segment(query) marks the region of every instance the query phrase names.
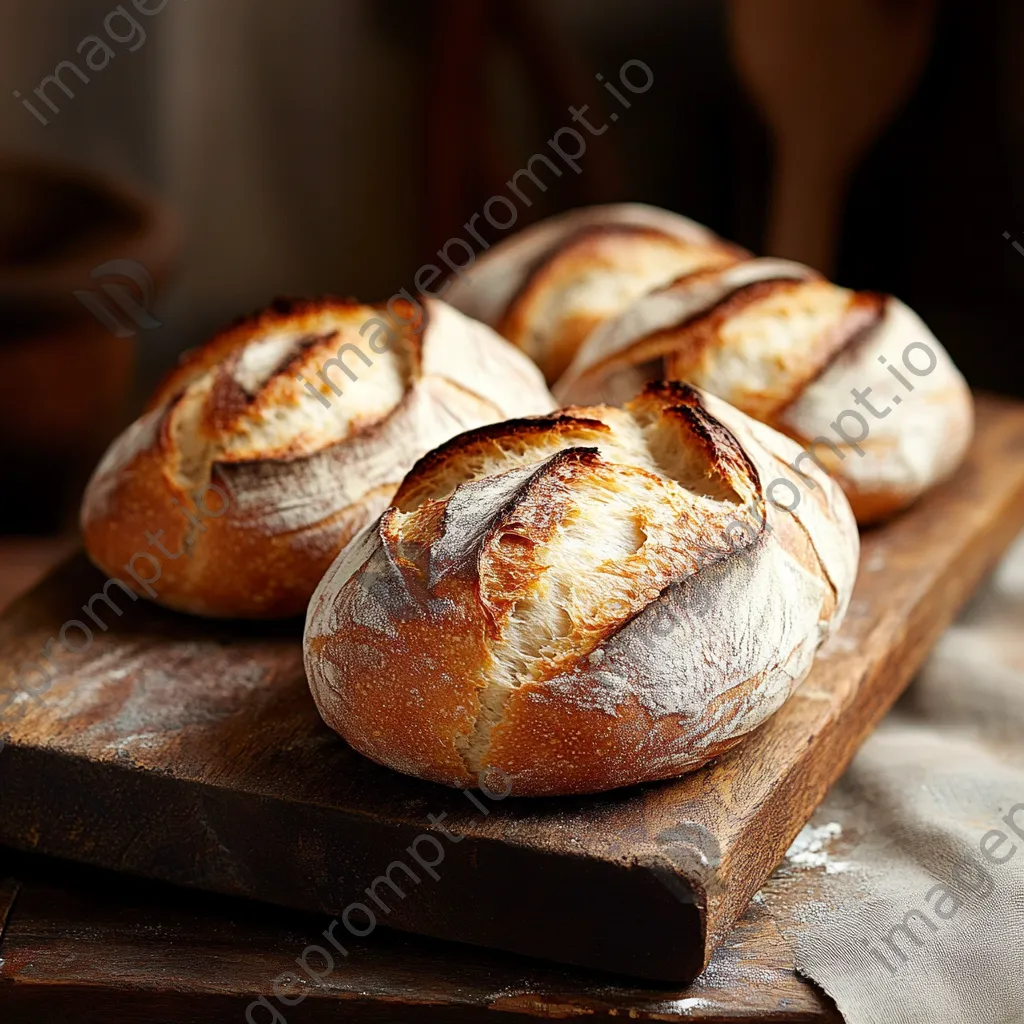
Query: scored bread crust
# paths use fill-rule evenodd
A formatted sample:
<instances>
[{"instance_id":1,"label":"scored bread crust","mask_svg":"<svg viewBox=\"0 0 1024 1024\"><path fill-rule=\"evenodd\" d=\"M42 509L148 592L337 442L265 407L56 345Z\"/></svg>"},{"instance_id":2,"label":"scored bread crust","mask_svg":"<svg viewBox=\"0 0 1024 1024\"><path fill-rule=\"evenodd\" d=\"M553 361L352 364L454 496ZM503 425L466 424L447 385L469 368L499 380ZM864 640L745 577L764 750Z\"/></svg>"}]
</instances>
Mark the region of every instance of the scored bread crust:
<instances>
[{"instance_id":1,"label":"scored bread crust","mask_svg":"<svg viewBox=\"0 0 1024 1024\"><path fill-rule=\"evenodd\" d=\"M570 407L554 414L490 425L456 437L416 463L384 514L353 540L324 577L309 605L304 642L307 675L320 713L356 750L391 768L452 786L473 786L489 768L506 773L513 794L531 796L594 792L677 775L705 764L773 715L807 674L817 649L843 621L856 573L859 538L848 504L835 482L812 465L805 481L785 465L798 451L793 441L687 385L660 383L651 386L626 407ZM766 488L781 476L799 488L801 499L790 512L766 500Z\"/></svg>"},{"instance_id":2,"label":"scored bread crust","mask_svg":"<svg viewBox=\"0 0 1024 1024\"><path fill-rule=\"evenodd\" d=\"M562 402L623 401L651 379L682 379L708 390L808 447L844 488L861 525L889 517L953 472L963 457L973 432L973 403L966 383L937 339L916 314L894 297L840 288L800 264L770 259L753 259L728 268L689 275L643 296L617 317L606 321L589 334L554 390ZM910 372L902 361L907 346L923 346L934 355L935 368L923 377ZM854 414L864 417L869 430L859 444L847 443L833 425L848 408L853 412L838 424L851 437L864 432ZM884 415L877 416L854 400L854 388ZM914 387L910 393L886 367L892 364Z\"/></svg>"},{"instance_id":3,"label":"scored bread crust","mask_svg":"<svg viewBox=\"0 0 1024 1024\"><path fill-rule=\"evenodd\" d=\"M550 383L565 370L582 341L600 322L614 315L643 294L682 275L705 268L728 266L749 255L745 250L724 241L708 229L687 218L643 204L612 204L571 211L526 229L484 253L467 273L452 283L445 297L457 308L492 327L529 355L541 368Z\"/></svg>"},{"instance_id":4,"label":"scored bread crust","mask_svg":"<svg viewBox=\"0 0 1024 1024\"><path fill-rule=\"evenodd\" d=\"M144 414L111 445L89 481L82 504L81 523L88 555L99 568L160 603L182 611L216 617L278 617L302 613L319 579L348 540L385 509L405 473L426 450L466 429L514 415L544 412L554 404L536 367L498 335L436 299L423 299L421 307L394 299L389 307L328 299L281 302L236 324L187 356L157 389Z\"/></svg>"}]
</instances>

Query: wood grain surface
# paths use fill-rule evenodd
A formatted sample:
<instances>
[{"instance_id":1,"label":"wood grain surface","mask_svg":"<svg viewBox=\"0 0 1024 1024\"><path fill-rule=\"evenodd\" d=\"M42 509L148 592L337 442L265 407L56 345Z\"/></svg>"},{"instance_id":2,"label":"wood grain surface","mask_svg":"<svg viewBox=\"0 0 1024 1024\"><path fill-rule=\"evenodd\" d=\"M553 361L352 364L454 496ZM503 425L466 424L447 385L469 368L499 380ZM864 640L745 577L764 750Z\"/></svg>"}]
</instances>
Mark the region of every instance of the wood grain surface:
<instances>
[{"instance_id":1,"label":"wood grain surface","mask_svg":"<svg viewBox=\"0 0 1024 1024\"><path fill-rule=\"evenodd\" d=\"M471 802L461 793L392 773L358 756L319 722L302 675L298 621L268 625L207 623L119 597L123 615L94 604L109 624L80 655L59 654L60 671L36 698L23 694L6 709L8 743L0 755L0 842L152 878L334 915L367 898L366 888L397 860L415 866L408 849L423 835L431 835L444 861L376 915L391 927L649 979L685 981L698 975L868 732L891 705L938 636L1024 522L1024 409L987 398L980 402L977 442L956 477L902 517L865 537L861 572L848 620L797 694L769 723L717 763L679 780L581 798ZM0 667L40 690L39 652L103 585L100 576L78 557L0 618Z\"/></svg>"},{"instance_id":2,"label":"wood grain surface","mask_svg":"<svg viewBox=\"0 0 1024 1024\"><path fill-rule=\"evenodd\" d=\"M246 901L198 893L0 850L0 910L5 885L19 894L0 948L0 1000L4 1024L44 1024L66 1020L81 1024L243 1024L247 1007L262 996L292 1024L454 1022L504 1022L558 1019L729 1022L784 1024L839 1024L841 1018L828 997L793 972L793 947L803 928L806 908L818 901L823 868L778 869L694 983L686 988L658 986L478 948L380 929L367 939L350 943L351 957L317 983L305 980L302 1002L289 1008L274 998L274 981L296 968L295 958L323 932L327 919ZM252 1011L255 1024L270 1020L270 1013L260 1006Z\"/></svg>"}]
</instances>

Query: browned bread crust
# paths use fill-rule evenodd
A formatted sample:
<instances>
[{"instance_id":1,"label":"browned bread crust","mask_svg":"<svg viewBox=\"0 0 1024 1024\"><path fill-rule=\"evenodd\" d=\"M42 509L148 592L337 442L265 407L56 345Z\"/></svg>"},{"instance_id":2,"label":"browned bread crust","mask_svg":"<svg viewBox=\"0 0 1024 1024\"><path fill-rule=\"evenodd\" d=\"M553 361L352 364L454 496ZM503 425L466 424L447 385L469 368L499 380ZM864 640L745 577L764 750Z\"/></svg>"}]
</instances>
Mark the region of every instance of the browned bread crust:
<instances>
[{"instance_id":1,"label":"browned bread crust","mask_svg":"<svg viewBox=\"0 0 1024 1024\"><path fill-rule=\"evenodd\" d=\"M554 388L561 401L624 401L651 378L688 380L800 442L840 481L862 525L891 516L957 468L972 435L972 402L967 385L936 338L913 312L893 297L841 288L805 267L784 261L752 259L726 268L711 268L647 293L618 316L601 323L578 348L572 363Z\"/></svg>"},{"instance_id":2,"label":"browned bread crust","mask_svg":"<svg viewBox=\"0 0 1024 1024\"><path fill-rule=\"evenodd\" d=\"M358 751L392 768L453 786L471 786L491 767L507 773L514 795L545 795L591 792L672 776L704 765L774 713L809 671L816 650L843 620L856 572L858 537L850 509L838 486L812 465L804 482L785 464L799 452L794 443L711 397L680 384L654 384L625 407L572 407L551 415L491 425L457 436L415 464L387 509L333 564L309 605L305 639L306 671L321 715ZM775 505L766 494L780 477L801 490L792 512Z\"/></svg>"},{"instance_id":3,"label":"browned bread crust","mask_svg":"<svg viewBox=\"0 0 1024 1024\"><path fill-rule=\"evenodd\" d=\"M554 404L535 366L497 335L435 299L418 306L400 300L387 307L330 299L281 303L235 324L186 357L157 389L144 414L115 441L93 474L83 501L81 521L88 554L101 569L154 600L180 610L211 616L269 617L299 614L331 561L357 531L386 508L402 476L422 453L457 432L511 415L544 411Z\"/></svg>"},{"instance_id":4,"label":"browned bread crust","mask_svg":"<svg viewBox=\"0 0 1024 1024\"><path fill-rule=\"evenodd\" d=\"M709 230L681 216L640 204L615 204L572 211L527 229L481 255L468 275L454 282L445 298L462 311L496 328L504 336L528 354L541 368L549 382L556 380L569 364L582 341L596 326L648 291L682 275L706 268L728 266L749 255L743 250L720 239Z\"/></svg>"},{"instance_id":5,"label":"browned bread crust","mask_svg":"<svg viewBox=\"0 0 1024 1024\"><path fill-rule=\"evenodd\" d=\"M669 212L637 204L614 204L581 209L541 222L488 251L447 293L456 306L492 325L538 362L561 402L622 404L651 379L683 379L711 392L812 449L844 487L860 523L869 524L894 514L956 469L973 432L973 406L967 385L937 340L914 313L893 297L839 288L809 268L788 261L752 258L693 222ZM865 441L851 443L831 428L837 420ZM922 375L903 363L905 352L930 371ZM871 392L871 410L850 392Z\"/></svg>"}]
</instances>

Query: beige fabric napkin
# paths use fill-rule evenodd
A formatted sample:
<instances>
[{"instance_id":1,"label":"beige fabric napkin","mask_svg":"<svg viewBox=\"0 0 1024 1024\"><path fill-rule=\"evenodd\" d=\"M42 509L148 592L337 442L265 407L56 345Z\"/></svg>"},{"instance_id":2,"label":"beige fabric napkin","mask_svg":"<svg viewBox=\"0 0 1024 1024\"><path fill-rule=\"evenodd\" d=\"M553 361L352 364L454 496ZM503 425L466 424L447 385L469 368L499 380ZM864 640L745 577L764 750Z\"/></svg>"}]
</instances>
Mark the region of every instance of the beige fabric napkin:
<instances>
[{"instance_id":1,"label":"beige fabric napkin","mask_svg":"<svg viewBox=\"0 0 1024 1024\"><path fill-rule=\"evenodd\" d=\"M1024 1021L1024 536L955 624L945 635L904 698L867 742L788 855L791 867L811 862L824 867L821 902L808 910L810 926L797 943L797 968L832 996L849 1024L989 1024Z\"/></svg>"}]
</instances>

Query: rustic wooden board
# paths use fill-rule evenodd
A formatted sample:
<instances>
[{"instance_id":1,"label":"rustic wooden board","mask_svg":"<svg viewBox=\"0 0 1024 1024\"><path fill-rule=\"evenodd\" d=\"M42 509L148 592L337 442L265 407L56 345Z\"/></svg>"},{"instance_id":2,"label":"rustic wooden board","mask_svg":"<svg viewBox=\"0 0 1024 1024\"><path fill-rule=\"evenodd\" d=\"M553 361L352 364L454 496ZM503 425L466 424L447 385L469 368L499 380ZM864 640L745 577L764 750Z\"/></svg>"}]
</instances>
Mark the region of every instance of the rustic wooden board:
<instances>
[{"instance_id":1,"label":"rustic wooden board","mask_svg":"<svg viewBox=\"0 0 1024 1024\"><path fill-rule=\"evenodd\" d=\"M275 999L273 984L325 927L326 919L224 897L206 895L0 850L0 921L5 887L19 893L0 944L0 1000L5 1024L19 1024L71 1020L78 1024L242 1024L247 1007L261 995L292 1024L332 1024L340 1020L370 1024L425 1021L505 1024L546 1019L698 1021L704 1024L840 1024L841 1018L829 998L795 973L793 951L804 924L807 906L818 901L824 868L778 869L714 955L704 973L688 988L654 986L497 952L380 929L369 938L351 943L351 957L317 984L307 980L300 1004L290 1008ZM253 1014L257 1024L271 1019L262 1007Z\"/></svg>"},{"instance_id":2,"label":"rustic wooden board","mask_svg":"<svg viewBox=\"0 0 1024 1024\"><path fill-rule=\"evenodd\" d=\"M24 695L8 709L10 741L0 755L0 842L181 884L335 914L367 898L365 890L396 858L414 864L406 850L438 815L457 843L435 834L444 863L380 915L383 923L400 929L654 979L682 981L696 977L873 725L891 705L944 627L1024 523L1024 408L988 398L979 404L978 440L958 476L896 522L865 537L861 574L848 620L794 699L761 730L715 765L682 779L583 799L489 801L479 811L463 794L394 774L359 757L321 724L308 695L301 669L297 621L273 626L206 623L136 603L80 656L62 655L60 672L37 702ZM37 660L39 651L98 589L103 580L79 557L0 618L0 651L8 671Z\"/></svg>"}]
</instances>

